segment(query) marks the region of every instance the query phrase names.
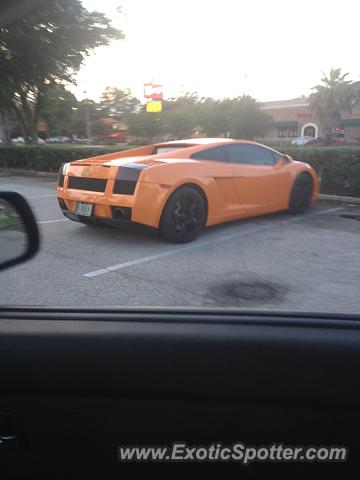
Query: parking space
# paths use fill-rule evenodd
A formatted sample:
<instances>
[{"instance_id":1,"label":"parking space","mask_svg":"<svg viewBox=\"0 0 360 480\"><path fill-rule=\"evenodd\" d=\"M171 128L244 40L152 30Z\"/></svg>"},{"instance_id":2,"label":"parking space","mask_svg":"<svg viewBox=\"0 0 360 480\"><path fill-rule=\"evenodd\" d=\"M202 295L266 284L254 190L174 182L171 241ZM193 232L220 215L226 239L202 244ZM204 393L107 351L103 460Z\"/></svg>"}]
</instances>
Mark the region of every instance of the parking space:
<instances>
[{"instance_id":1,"label":"parking space","mask_svg":"<svg viewBox=\"0 0 360 480\"><path fill-rule=\"evenodd\" d=\"M14 305L149 306L223 307L266 310L267 309L305 311L360 312L359 286L360 282L359 256L360 238L359 206L339 205L319 203L303 216L293 216L283 213L236 222L209 229L193 243L185 245L168 244L154 235L141 235L105 227L86 226L64 219L58 207L55 192L55 179L5 176L0 178L0 188L20 191L28 200L34 209L41 231L42 241L41 252L31 261L0 274L1 303Z\"/></svg>"}]
</instances>

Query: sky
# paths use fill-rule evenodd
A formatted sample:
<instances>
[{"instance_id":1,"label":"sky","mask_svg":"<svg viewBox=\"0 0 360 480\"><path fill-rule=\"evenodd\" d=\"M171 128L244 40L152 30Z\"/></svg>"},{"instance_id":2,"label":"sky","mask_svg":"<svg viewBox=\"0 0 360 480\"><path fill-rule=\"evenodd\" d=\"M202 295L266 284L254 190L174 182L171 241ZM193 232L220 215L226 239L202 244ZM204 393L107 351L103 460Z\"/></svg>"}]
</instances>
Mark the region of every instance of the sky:
<instances>
[{"instance_id":1,"label":"sky","mask_svg":"<svg viewBox=\"0 0 360 480\"><path fill-rule=\"evenodd\" d=\"M211 96L215 98L234 97L247 93L260 101L287 99L309 94L313 86L319 83L322 73L339 67L354 80L360 80L360 63L358 59L360 4L359 0L302 0L298 2L282 0L161 0L82 0L83 5L88 9L101 11L111 18L115 26L124 32L126 40L115 41L106 47L100 47L88 56L76 77L78 85L70 88L79 99L87 97L97 100L106 87L129 88L133 94L142 100L144 83L153 81L163 85L165 97L177 96L186 91L197 92L202 96ZM121 14L116 10L121 5Z\"/></svg>"}]
</instances>

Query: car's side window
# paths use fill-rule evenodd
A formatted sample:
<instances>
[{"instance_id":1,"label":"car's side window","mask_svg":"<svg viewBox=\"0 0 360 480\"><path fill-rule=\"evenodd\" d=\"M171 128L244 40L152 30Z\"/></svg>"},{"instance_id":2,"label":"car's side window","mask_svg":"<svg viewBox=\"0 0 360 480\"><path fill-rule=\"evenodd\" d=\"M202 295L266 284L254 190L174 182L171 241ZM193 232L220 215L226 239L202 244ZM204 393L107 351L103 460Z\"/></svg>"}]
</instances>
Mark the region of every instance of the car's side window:
<instances>
[{"instance_id":1,"label":"car's side window","mask_svg":"<svg viewBox=\"0 0 360 480\"><path fill-rule=\"evenodd\" d=\"M190 156L191 159L204 160L208 160L222 162L229 162L229 158L225 149L223 146L219 146L221 147L215 147L200 151L200 152L195 153Z\"/></svg>"},{"instance_id":2,"label":"car's side window","mask_svg":"<svg viewBox=\"0 0 360 480\"><path fill-rule=\"evenodd\" d=\"M280 159L284 158L284 155L278 152L272 151L274 152L271 152L274 158L274 163L278 163L276 162L280 161Z\"/></svg>"},{"instance_id":3,"label":"car's side window","mask_svg":"<svg viewBox=\"0 0 360 480\"><path fill-rule=\"evenodd\" d=\"M234 145L229 145L225 147L232 163L245 164L268 165L272 165L276 163L277 159L271 150L255 145L245 144L238 144Z\"/></svg>"}]
</instances>

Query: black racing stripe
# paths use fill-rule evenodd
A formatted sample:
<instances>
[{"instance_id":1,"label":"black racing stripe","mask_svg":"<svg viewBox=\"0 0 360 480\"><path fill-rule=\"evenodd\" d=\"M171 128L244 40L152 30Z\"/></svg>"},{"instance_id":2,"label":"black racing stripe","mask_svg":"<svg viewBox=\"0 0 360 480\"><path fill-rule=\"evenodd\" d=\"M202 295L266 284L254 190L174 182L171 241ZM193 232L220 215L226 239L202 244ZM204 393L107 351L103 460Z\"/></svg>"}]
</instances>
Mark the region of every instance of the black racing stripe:
<instances>
[{"instance_id":1,"label":"black racing stripe","mask_svg":"<svg viewBox=\"0 0 360 480\"><path fill-rule=\"evenodd\" d=\"M137 164L127 164L119 167L117 173L113 192L114 194L133 195L135 190L138 179L142 170L148 166L144 164Z\"/></svg>"},{"instance_id":2,"label":"black racing stripe","mask_svg":"<svg viewBox=\"0 0 360 480\"><path fill-rule=\"evenodd\" d=\"M120 180L131 181L137 181L142 170L143 169L147 167L147 165L141 164L129 164L119 167L117 172L116 179Z\"/></svg>"}]
</instances>

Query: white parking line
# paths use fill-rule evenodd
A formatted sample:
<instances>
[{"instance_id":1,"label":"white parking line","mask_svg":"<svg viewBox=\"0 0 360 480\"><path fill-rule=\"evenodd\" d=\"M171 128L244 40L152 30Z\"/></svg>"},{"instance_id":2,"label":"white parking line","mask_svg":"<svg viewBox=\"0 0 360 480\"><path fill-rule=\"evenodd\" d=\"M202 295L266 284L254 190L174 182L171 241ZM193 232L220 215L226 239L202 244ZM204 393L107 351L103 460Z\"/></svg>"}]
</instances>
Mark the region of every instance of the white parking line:
<instances>
[{"instance_id":1,"label":"white parking line","mask_svg":"<svg viewBox=\"0 0 360 480\"><path fill-rule=\"evenodd\" d=\"M90 272L83 274L86 277L94 277L104 275L104 274L119 270L132 266L146 263L196 249L226 241L232 240L239 237L260 232L277 227L280 225L285 225L291 223L298 222L305 219L320 215L332 213L336 211L342 210L342 207L337 207L308 214L301 217L292 218L292 219L264 225L259 227L247 229L236 233L209 240L196 242L192 244L174 248L165 252L160 253L125 262Z\"/></svg>"},{"instance_id":2,"label":"white parking line","mask_svg":"<svg viewBox=\"0 0 360 480\"><path fill-rule=\"evenodd\" d=\"M62 222L68 221L69 220L65 218L63 219L50 220L44 221L40 221L36 223L38 224L49 224L53 223Z\"/></svg>"}]
</instances>

